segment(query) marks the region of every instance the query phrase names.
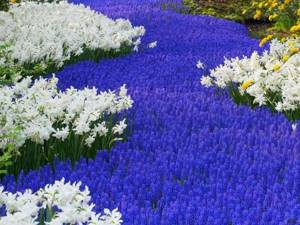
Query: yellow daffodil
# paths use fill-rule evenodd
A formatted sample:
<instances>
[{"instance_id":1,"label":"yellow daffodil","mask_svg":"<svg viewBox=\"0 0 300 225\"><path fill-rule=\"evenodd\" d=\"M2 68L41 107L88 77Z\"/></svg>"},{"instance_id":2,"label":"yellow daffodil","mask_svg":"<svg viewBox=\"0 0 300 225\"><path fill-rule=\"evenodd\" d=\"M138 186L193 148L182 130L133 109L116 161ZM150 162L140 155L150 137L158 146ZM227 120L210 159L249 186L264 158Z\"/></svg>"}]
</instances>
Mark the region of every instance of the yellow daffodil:
<instances>
[{"instance_id":1,"label":"yellow daffodil","mask_svg":"<svg viewBox=\"0 0 300 225\"><path fill-rule=\"evenodd\" d=\"M275 64L273 67L274 72L275 71L279 71L281 68L282 67L278 64Z\"/></svg>"},{"instance_id":2,"label":"yellow daffodil","mask_svg":"<svg viewBox=\"0 0 300 225\"><path fill-rule=\"evenodd\" d=\"M271 9L276 8L274 7L278 6L278 2L273 2L270 6Z\"/></svg>"},{"instance_id":3,"label":"yellow daffodil","mask_svg":"<svg viewBox=\"0 0 300 225\"><path fill-rule=\"evenodd\" d=\"M262 15L263 15L261 10L256 10L256 12L253 18L256 20L257 20L261 19Z\"/></svg>"},{"instance_id":4,"label":"yellow daffodil","mask_svg":"<svg viewBox=\"0 0 300 225\"><path fill-rule=\"evenodd\" d=\"M258 8L261 8L259 9L263 8L264 4L262 1L260 4L259 2Z\"/></svg>"},{"instance_id":5,"label":"yellow daffodil","mask_svg":"<svg viewBox=\"0 0 300 225\"><path fill-rule=\"evenodd\" d=\"M291 54L299 53L297 52L299 52L299 48L293 47L288 50L292 53Z\"/></svg>"},{"instance_id":6,"label":"yellow daffodil","mask_svg":"<svg viewBox=\"0 0 300 225\"><path fill-rule=\"evenodd\" d=\"M288 41L288 45L289 47L293 47L295 44L295 42L293 41Z\"/></svg>"},{"instance_id":7,"label":"yellow daffodil","mask_svg":"<svg viewBox=\"0 0 300 225\"><path fill-rule=\"evenodd\" d=\"M284 11L286 7L286 5L284 4L282 4L278 7L280 11Z\"/></svg>"},{"instance_id":8,"label":"yellow daffodil","mask_svg":"<svg viewBox=\"0 0 300 225\"><path fill-rule=\"evenodd\" d=\"M287 4L291 3L292 0L284 0L284 4L286 4L287 6Z\"/></svg>"},{"instance_id":9,"label":"yellow daffodil","mask_svg":"<svg viewBox=\"0 0 300 225\"><path fill-rule=\"evenodd\" d=\"M300 31L300 24L296 25L295 25L290 28L291 33L292 32L296 32Z\"/></svg>"},{"instance_id":10,"label":"yellow daffodil","mask_svg":"<svg viewBox=\"0 0 300 225\"><path fill-rule=\"evenodd\" d=\"M273 38L273 35L269 35L267 36L260 41L259 46L262 47L262 46Z\"/></svg>"},{"instance_id":11,"label":"yellow daffodil","mask_svg":"<svg viewBox=\"0 0 300 225\"><path fill-rule=\"evenodd\" d=\"M278 16L278 14L274 13L276 14L271 15L268 17L269 21L273 21L272 20L277 18Z\"/></svg>"},{"instance_id":12,"label":"yellow daffodil","mask_svg":"<svg viewBox=\"0 0 300 225\"><path fill-rule=\"evenodd\" d=\"M282 59L284 61L282 62L287 62L289 58L289 55L284 55Z\"/></svg>"},{"instance_id":13,"label":"yellow daffodil","mask_svg":"<svg viewBox=\"0 0 300 225\"><path fill-rule=\"evenodd\" d=\"M254 82L253 80L248 80L244 82L243 83L241 86L242 89L245 90L249 88Z\"/></svg>"}]
</instances>

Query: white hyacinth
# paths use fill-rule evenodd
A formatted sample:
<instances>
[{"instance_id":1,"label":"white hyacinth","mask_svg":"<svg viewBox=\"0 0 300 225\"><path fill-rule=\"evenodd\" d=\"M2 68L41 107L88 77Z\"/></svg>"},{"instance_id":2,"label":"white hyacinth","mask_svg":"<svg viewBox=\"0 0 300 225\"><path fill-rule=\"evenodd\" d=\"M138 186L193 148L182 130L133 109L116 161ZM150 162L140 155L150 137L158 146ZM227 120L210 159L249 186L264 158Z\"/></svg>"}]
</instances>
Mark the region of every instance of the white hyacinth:
<instances>
[{"instance_id":1,"label":"white hyacinth","mask_svg":"<svg viewBox=\"0 0 300 225\"><path fill-rule=\"evenodd\" d=\"M30 190L26 190L23 194L19 192L15 193L5 192L3 187L0 187L0 207L5 205L6 212L5 216L0 217L0 225L38 225L40 220L39 215L42 209L45 210L51 210L53 214L52 218L49 218L50 222L45 223L49 225L76 224L86 224L93 225L91 224L104 225L119 225L123 222L121 218L121 213L115 208L112 212L108 209L104 209L104 214L97 214L93 211L94 205L90 203L91 199L89 190L87 186L83 191L80 190L81 182L71 184L70 182L66 183L63 178L61 181L55 181L53 185L48 184L42 189L34 193Z\"/></svg>"}]
</instances>

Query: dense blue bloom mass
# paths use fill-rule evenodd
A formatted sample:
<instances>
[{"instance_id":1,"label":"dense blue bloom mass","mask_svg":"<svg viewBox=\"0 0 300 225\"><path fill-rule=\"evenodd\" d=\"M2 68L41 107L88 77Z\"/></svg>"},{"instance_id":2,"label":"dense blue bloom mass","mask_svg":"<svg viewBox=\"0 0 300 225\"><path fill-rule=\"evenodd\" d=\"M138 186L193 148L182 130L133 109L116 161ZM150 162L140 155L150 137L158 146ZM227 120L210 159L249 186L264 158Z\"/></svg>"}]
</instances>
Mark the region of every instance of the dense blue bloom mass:
<instances>
[{"instance_id":1,"label":"dense blue bloom mass","mask_svg":"<svg viewBox=\"0 0 300 225\"><path fill-rule=\"evenodd\" d=\"M130 116L134 129L128 141L117 145L111 152L100 152L95 160L88 163L83 159L72 171L69 164L57 162L57 170L53 175L49 166L20 177L19 182L15 183L12 177L6 177L2 183L9 191L22 190L29 188L36 189L63 177L72 181L80 180L90 188L93 201L100 212L104 207L113 208L118 207L123 216L125 225L267 225L279 225L300 224L300 186L299 182L300 164L300 130L292 131L290 123L280 114L274 115L266 109L253 109L243 106L236 106L227 95L202 87L199 82L201 75L207 74L209 70L222 63L225 57L248 55L254 50L259 49L257 41L249 38L245 27L235 23L210 17L183 15L170 10L162 11L158 1L150 0L75 0L115 18L121 16L130 19L134 25L144 25L147 31L139 52L113 59L103 60L99 63L87 61L67 67L58 74L60 88L64 89L72 85L78 88L97 86L100 90L115 89L126 83L135 104ZM203 71L197 69L196 64L199 59L206 65ZM147 44L158 40L158 46L152 49L147 48Z\"/></svg>"}]
</instances>

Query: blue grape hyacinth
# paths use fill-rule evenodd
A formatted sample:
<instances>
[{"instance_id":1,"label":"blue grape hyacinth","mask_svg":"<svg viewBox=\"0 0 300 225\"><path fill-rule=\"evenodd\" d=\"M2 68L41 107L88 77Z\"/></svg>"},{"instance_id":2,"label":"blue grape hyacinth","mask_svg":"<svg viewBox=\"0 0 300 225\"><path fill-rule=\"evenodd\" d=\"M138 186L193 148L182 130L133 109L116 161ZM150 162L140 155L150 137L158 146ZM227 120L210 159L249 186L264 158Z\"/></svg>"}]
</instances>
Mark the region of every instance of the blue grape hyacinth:
<instances>
[{"instance_id":1,"label":"blue grape hyacinth","mask_svg":"<svg viewBox=\"0 0 300 225\"><path fill-rule=\"evenodd\" d=\"M110 152L99 152L95 160L87 162L83 158L72 171L69 163L57 162L55 174L51 172L50 165L26 175L21 175L17 184L11 176L5 177L2 183L8 191L23 190L27 188L37 189L64 177L68 181L80 181L89 187L96 212L104 208L119 208L125 225L277 225L300 224L300 187L299 183L300 163L300 150L299 131L291 129L291 124L281 115L274 115L265 108L254 109L235 105L227 94L208 89L200 85L199 74L205 75L213 68L222 63L226 57L249 55L255 50L261 51L256 40L249 38L245 27L237 23L205 16L182 15L171 10L162 11L157 0L104 0L74 0L75 3L82 3L106 14L113 18L122 16L129 19L135 26L144 25L147 31L138 52L117 58L104 60L99 63L88 61L65 67L63 71L58 73L59 87L63 90L71 86L80 88L96 86L100 90L115 89L125 83L135 104L129 118L133 125L133 131L126 142L120 143ZM199 59L206 67L200 71L195 65ZM148 48L147 44L155 41L159 44L154 48Z\"/></svg>"}]
</instances>

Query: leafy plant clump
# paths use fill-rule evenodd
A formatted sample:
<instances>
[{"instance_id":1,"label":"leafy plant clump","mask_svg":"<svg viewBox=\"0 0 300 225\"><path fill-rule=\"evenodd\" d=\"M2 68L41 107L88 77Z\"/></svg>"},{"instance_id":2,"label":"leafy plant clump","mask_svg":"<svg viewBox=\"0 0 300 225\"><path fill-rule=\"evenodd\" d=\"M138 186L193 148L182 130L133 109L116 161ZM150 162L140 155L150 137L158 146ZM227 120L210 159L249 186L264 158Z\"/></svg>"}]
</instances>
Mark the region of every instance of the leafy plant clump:
<instances>
[{"instance_id":1,"label":"leafy plant clump","mask_svg":"<svg viewBox=\"0 0 300 225\"><path fill-rule=\"evenodd\" d=\"M253 17L256 20L261 20L266 18L272 24L271 28L267 30L267 34L265 36L261 41L261 46L265 43L274 38L283 38L283 40L288 37L295 37L300 36L300 2L297 0L271 0L273 1L265 0L261 0L259 1L253 1L252 6L255 10Z\"/></svg>"},{"instance_id":2,"label":"leafy plant clump","mask_svg":"<svg viewBox=\"0 0 300 225\"><path fill-rule=\"evenodd\" d=\"M17 177L22 169L26 173L33 169L37 169L49 162L54 171L54 162L56 158L63 161L70 160L72 166L83 156L88 159L95 157L99 149L110 149L114 143L125 139L127 127L126 119L124 118L124 114L128 109L132 107L133 101L127 93L126 87L122 86L118 93L111 91L97 93L97 88L90 89L78 90L72 87L63 92L57 90L57 78L53 77L52 79L48 80L41 78L33 83L30 78L24 79L13 86L5 86L0 89L0 104L1 108L0 115L0 133L1 137L0 142L0 167L2 174L7 172Z\"/></svg>"},{"instance_id":3,"label":"leafy plant clump","mask_svg":"<svg viewBox=\"0 0 300 225\"><path fill-rule=\"evenodd\" d=\"M251 14L251 1L237 0L210 0L206 1L200 0L183 0L185 6L186 5L189 9L189 13L196 15L199 14L207 15L226 19L233 20L240 22L245 22L250 19L251 19L252 15Z\"/></svg>"},{"instance_id":4,"label":"leafy plant clump","mask_svg":"<svg viewBox=\"0 0 300 225\"><path fill-rule=\"evenodd\" d=\"M13 83L25 76L32 76L41 75L57 71L67 64L74 63L80 60L89 59L97 61L104 57L113 57L125 54L132 50L137 50L140 43L140 37L144 35L145 30L143 26L135 27L128 20L122 19L113 20L98 12L96 12L85 6L72 4L65 1L48 3L49 2L42 3L26 1L21 4L11 4L8 12L1 12L0 17L0 84Z\"/></svg>"},{"instance_id":5,"label":"leafy plant clump","mask_svg":"<svg viewBox=\"0 0 300 225\"><path fill-rule=\"evenodd\" d=\"M226 59L224 63L211 71L209 76L205 76L201 78L201 84L207 87L215 86L222 89L228 89L232 97L236 103L248 105L252 107L263 106L267 106L274 112L282 112L290 121L300 120L300 84L299 73L300 55L299 51L300 47L300 43L298 39L290 39L286 42L282 43L277 40L271 42L270 50L264 52L261 56L255 51L250 57Z\"/></svg>"},{"instance_id":6,"label":"leafy plant clump","mask_svg":"<svg viewBox=\"0 0 300 225\"><path fill-rule=\"evenodd\" d=\"M183 0L184 4L189 8L189 13L194 14L201 14L232 20L243 23L248 27L251 36L262 40L261 45L269 41L274 38L283 38L299 36L300 26L300 2L296 0L264 0L260 1L252 0L248 1L238 0L210 0L206 1L198 0Z\"/></svg>"}]
</instances>

